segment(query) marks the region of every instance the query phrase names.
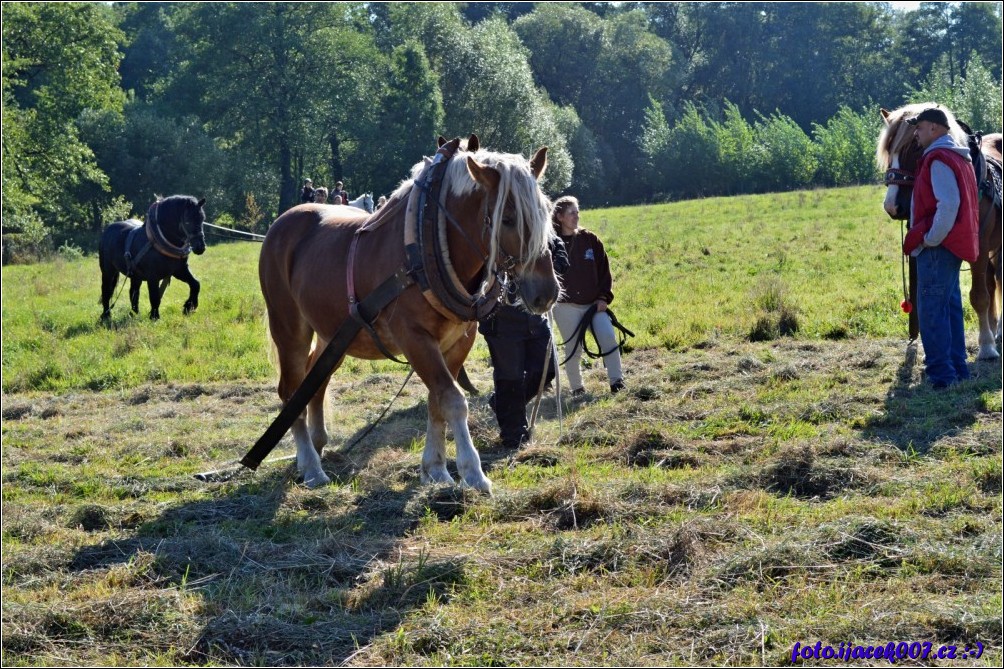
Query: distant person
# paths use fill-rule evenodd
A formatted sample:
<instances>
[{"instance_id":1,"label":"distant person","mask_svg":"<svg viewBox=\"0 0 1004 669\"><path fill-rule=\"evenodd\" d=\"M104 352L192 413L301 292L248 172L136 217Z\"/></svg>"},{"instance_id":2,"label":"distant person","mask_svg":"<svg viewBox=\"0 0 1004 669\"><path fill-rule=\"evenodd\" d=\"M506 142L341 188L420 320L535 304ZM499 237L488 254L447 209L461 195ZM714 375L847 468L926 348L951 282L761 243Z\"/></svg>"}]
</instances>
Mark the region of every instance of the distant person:
<instances>
[{"instance_id":1,"label":"distant person","mask_svg":"<svg viewBox=\"0 0 1004 669\"><path fill-rule=\"evenodd\" d=\"M387 202L387 197L382 195L378 198L375 209L378 210L382 208Z\"/></svg>"},{"instance_id":2,"label":"distant person","mask_svg":"<svg viewBox=\"0 0 1004 669\"><path fill-rule=\"evenodd\" d=\"M336 205L340 205L344 204L342 197L343 196L337 195L335 195L332 200L332 204Z\"/></svg>"},{"instance_id":3,"label":"distant person","mask_svg":"<svg viewBox=\"0 0 1004 669\"><path fill-rule=\"evenodd\" d=\"M499 441L503 448L514 449L531 439L526 412L526 405L537 396L543 376L545 384L549 384L556 375L558 362L554 357L551 344L551 328L545 316L531 313L519 302L518 284L510 281L501 297L498 308L479 322L479 330L488 345L493 372L494 391L488 400L500 428ZM552 258L556 271L560 272L567 268L568 262L561 239L554 239L551 248Z\"/></svg>"},{"instance_id":4,"label":"distant person","mask_svg":"<svg viewBox=\"0 0 1004 669\"><path fill-rule=\"evenodd\" d=\"M301 193L301 202L305 203L314 202L314 190L311 179L308 178L304 180L304 184Z\"/></svg>"},{"instance_id":5,"label":"distant person","mask_svg":"<svg viewBox=\"0 0 1004 669\"><path fill-rule=\"evenodd\" d=\"M313 202L318 203L327 203L328 195L328 191L326 187L320 186L314 190L314 197Z\"/></svg>"},{"instance_id":6,"label":"distant person","mask_svg":"<svg viewBox=\"0 0 1004 669\"><path fill-rule=\"evenodd\" d=\"M979 254L978 201L977 185L968 147L951 136L949 114L941 108L931 106L905 122L915 127L914 136L924 151L916 175L912 196L909 231L904 241L903 252L916 258L917 272L917 315L925 356L925 370L928 381L937 389L943 389L970 378L968 367L960 283L961 261L975 262Z\"/></svg>"},{"instance_id":7,"label":"distant person","mask_svg":"<svg viewBox=\"0 0 1004 669\"><path fill-rule=\"evenodd\" d=\"M332 191L332 196L340 196L342 199L341 204L348 204L350 200L348 193L344 189L342 181L338 181Z\"/></svg>"},{"instance_id":8,"label":"distant person","mask_svg":"<svg viewBox=\"0 0 1004 669\"><path fill-rule=\"evenodd\" d=\"M552 220L555 231L563 241L568 258L568 269L558 273L563 289L559 302L554 306L553 313L565 345L566 361L564 365L573 397L583 396L585 392L579 364L583 347L578 344L576 335L586 314L595 306L595 312L589 325L602 352L611 392L615 394L625 389L619 347L611 318L606 312L609 304L613 301L612 282L608 259L602 243L594 233L579 226L579 205L576 197L566 196L558 199L553 205Z\"/></svg>"}]
</instances>

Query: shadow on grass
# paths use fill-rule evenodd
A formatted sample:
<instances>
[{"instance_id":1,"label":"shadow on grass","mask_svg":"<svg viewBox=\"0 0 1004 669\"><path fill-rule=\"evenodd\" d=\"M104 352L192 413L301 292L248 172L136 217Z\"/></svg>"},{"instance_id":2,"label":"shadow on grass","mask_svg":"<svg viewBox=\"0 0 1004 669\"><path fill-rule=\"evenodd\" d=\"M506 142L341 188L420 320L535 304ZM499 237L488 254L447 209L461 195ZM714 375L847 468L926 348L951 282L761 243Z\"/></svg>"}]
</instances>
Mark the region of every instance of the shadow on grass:
<instances>
[{"instance_id":1,"label":"shadow on grass","mask_svg":"<svg viewBox=\"0 0 1004 669\"><path fill-rule=\"evenodd\" d=\"M200 599L198 629L188 648L174 650L173 659L182 663L292 666L340 664L401 623L407 612L433 599L445 602L466 580L465 560L411 551L402 541L426 516L442 522L463 513L477 498L476 494L449 486L420 486L413 458L388 464L379 458L386 441L372 434L353 453L353 463L332 448L321 458L326 472L333 477L332 485L309 491L297 484L295 463L274 464L228 482L207 484L207 498L167 507L157 517L137 525L129 538L80 547L71 559L71 572L144 566L144 580L155 583L158 590L174 588ZM400 409L385 419L391 433L425 418L424 407ZM362 463L373 464L373 469L357 475Z\"/></svg>"},{"instance_id":2,"label":"shadow on grass","mask_svg":"<svg viewBox=\"0 0 1004 669\"><path fill-rule=\"evenodd\" d=\"M977 422L980 416L989 413L987 394L1002 390L1001 366L999 361L985 361L969 362L973 378L946 389L936 389L925 381L917 382L923 362L919 344L913 342L907 348L896 374L896 379L886 395L882 414L869 418L862 430L863 437L889 442L904 452L926 455L935 443L945 438L960 434Z\"/></svg>"}]
</instances>

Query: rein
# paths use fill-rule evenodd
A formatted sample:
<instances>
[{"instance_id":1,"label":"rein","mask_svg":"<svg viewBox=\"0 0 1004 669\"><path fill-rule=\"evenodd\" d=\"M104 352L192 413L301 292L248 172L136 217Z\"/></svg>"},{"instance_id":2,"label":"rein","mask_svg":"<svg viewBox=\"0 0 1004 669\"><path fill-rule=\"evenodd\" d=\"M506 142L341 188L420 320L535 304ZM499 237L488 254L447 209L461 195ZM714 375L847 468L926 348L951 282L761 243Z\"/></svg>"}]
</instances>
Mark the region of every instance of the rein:
<instances>
[{"instance_id":1,"label":"rein","mask_svg":"<svg viewBox=\"0 0 1004 669\"><path fill-rule=\"evenodd\" d=\"M617 346L607 351L603 351L597 346L597 352L590 351L586 343L586 332L592 329L592 320L598 310L595 302L584 314L572 335L566 342L561 342L563 347L569 342L574 341L573 349L559 365L563 365L573 356L580 346L587 356L593 359L603 358L615 350L622 349L628 337L635 337L633 333L619 322L612 310L608 307L606 311L614 328L619 331Z\"/></svg>"}]
</instances>

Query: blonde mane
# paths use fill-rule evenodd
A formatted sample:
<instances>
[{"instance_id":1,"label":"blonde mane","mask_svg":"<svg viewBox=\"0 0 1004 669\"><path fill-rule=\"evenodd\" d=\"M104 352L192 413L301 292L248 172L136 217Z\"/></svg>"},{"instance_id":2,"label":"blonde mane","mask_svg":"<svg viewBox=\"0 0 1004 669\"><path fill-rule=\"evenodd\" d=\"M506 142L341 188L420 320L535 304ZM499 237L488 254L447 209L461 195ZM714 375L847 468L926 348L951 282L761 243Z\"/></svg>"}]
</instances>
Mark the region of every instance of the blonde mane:
<instances>
[{"instance_id":1,"label":"blonde mane","mask_svg":"<svg viewBox=\"0 0 1004 669\"><path fill-rule=\"evenodd\" d=\"M507 202L511 201L514 212L512 223L518 231L522 259L527 265L544 254L554 234L550 221L550 201L539 188L526 158L517 154L505 154L482 150L472 153L460 148L449 162L444 180L449 188L449 194L454 197L461 197L472 194L481 187L473 178L468 169L466 160L469 155L479 163L494 168L500 176L498 195L494 204L489 204L490 215L493 223L487 267L493 267L497 258L502 228L503 213ZM416 180L431 161L427 158L413 165L410 178L399 185L390 198L406 198Z\"/></svg>"},{"instance_id":2,"label":"blonde mane","mask_svg":"<svg viewBox=\"0 0 1004 669\"><path fill-rule=\"evenodd\" d=\"M906 119L911 118L927 108L936 107L944 111L949 120L949 133L958 145L966 146L966 134L959 125L953 114L947 109L932 102L924 102L905 105L889 113L884 127L879 137L876 152L876 162L881 170L887 170L891 166L892 157L901 153L909 147L914 137L914 127L906 123Z\"/></svg>"}]
</instances>

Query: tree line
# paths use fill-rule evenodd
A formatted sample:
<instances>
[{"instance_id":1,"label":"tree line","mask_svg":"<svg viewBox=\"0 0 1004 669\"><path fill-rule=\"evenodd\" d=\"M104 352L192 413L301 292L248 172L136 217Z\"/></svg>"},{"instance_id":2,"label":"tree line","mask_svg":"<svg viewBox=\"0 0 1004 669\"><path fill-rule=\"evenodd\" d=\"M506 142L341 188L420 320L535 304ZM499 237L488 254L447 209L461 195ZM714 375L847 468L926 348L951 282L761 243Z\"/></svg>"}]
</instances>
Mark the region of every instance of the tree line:
<instances>
[{"instance_id":1,"label":"tree line","mask_svg":"<svg viewBox=\"0 0 1004 669\"><path fill-rule=\"evenodd\" d=\"M433 153L436 137L478 134L486 147L527 154L541 144L550 146L545 188L550 194L573 193L587 206L631 204L665 199L869 182L875 178L874 145L879 129L878 109L926 99L943 101L978 130L1001 131L1001 2L923 3L914 11L895 11L889 3L541 3L3 3L3 223L5 252L70 243L91 249L103 225L143 211L156 194L188 193L206 197L209 216L239 228L260 231L295 202L304 176L327 186L341 179L351 195L390 192L422 156Z\"/></svg>"}]
</instances>

